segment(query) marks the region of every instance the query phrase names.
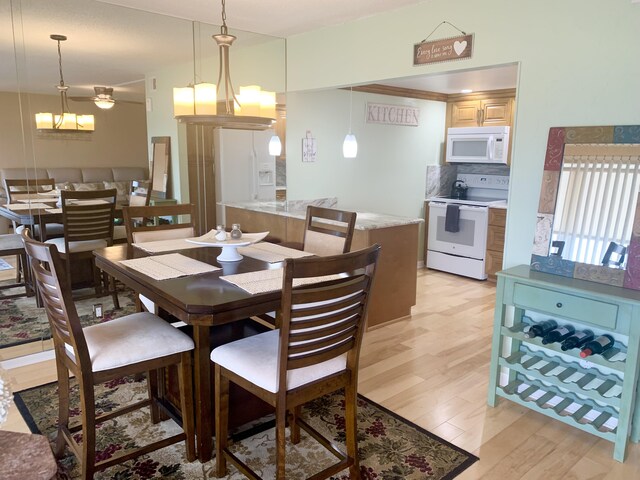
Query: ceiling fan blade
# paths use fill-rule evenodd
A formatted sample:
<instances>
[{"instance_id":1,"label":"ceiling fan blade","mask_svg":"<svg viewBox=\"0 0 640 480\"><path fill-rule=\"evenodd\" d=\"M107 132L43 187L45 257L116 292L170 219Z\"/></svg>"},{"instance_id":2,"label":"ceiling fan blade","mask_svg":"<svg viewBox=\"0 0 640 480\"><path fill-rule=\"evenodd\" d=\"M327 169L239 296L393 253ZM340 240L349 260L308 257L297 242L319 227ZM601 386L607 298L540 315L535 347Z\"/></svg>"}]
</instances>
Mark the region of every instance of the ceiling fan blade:
<instances>
[{"instance_id":1,"label":"ceiling fan blade","mask_svg":"<svg viewBox=\"0 0 640 480\"><path fill-rule=\"evenodd\" d=\"M91 102L95 101L95 97L91 97L75 96L70 96L69 99L73 101L91 101Z\"/></svg>"},{"instance_id":2,"label":"ceiling fan blade","mask_svg":"<svg viewBox=\"0 0 640 480\"><path fill-rule=\"evenodd\" d=\"M126 100L114 99L116 102L117 103L124 103L141 105L145 105L145 102L139 101Z\"/></svg>"}]
</instances>

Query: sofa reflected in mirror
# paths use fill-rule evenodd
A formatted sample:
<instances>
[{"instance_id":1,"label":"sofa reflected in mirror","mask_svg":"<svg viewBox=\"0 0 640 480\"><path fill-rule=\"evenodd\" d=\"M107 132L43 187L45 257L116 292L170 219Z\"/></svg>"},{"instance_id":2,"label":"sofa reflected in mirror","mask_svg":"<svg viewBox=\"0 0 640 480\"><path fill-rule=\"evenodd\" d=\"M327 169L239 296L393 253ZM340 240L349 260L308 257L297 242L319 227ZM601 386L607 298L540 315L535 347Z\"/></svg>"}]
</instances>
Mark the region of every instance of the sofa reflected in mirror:
<instances>
[{"instance_id":1,"label":"sofa reflected in mirror","mask_svg":"<svg viewBox=\"0 0 640 480\"><path fill-rule=\"evenodd\" d=\"M546 153L531 266L532 270L640 290L640 212L638 208L640 185L640 125L632 126L558 127L550 128Z\"/></svg>"}]
</instances>

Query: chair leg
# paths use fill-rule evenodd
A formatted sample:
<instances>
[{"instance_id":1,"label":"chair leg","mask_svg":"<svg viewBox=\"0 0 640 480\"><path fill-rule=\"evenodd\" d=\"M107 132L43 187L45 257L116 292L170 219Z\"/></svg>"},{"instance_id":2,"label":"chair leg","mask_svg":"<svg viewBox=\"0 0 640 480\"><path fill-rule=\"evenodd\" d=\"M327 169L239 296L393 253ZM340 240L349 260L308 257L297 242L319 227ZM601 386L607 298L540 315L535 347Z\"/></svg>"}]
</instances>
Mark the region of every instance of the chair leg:
<instances>
[{"instance_id":1,"label":"chair leg","mask_svg":"<svg viewBox=\"0 0 640 480\"><path fill-rule=\"evenodd\" d=\"M151 420L153 424L157 424L161 421L160 414L160 410L156 399L159 397L159 381L158 377L159 371L157 370L151 370L147 372L147 379L148 393L150 401Z\"/></svg>"},{"instance_id":2,"label":"chair leg","mask_svg":"<svg viewBox=\"0 0 640 480\"><path fill-rule=\"evenodd\" d=\"M22 274L21 276L21 274L25 266L22 255L18 254L17 256L16 254L16 278L15 276L16 283L21 283Z\"/></svg>"},{"instance_id":3,"label":"chair leg","mask_svg":"<svg viewBox=\"0 0 640 480\"><path fill-rule=\"evenodd\" d=\"M120 309L121 307L120 306L116 288L116 282L114 277L110 276L108 276L110 285L110 288L112 292L112 298L115 310L116 309Z\"/></svg>"},{"instance_id":4,"label":"chair leg","mask_svg":"<svg viewBox=\"0 0 640 480\"><path fill-rule=\"evenodd\" d=\"M194 404L193 403L193 373L191 356L193 352L189 351L181 354L181 362L179 368L179 379L182 416L182 424L185 435L186 457L189 462L193 462L196 458L195 439Z\"/></svg>"},{"instance_id":5,"label":"chair leg","mask_svg":"<svg viewBox=\"0 0 640 480\"><path fill-rule=\"evenodd\" d=\"M82 415L82 457L81 464L82 479L92 479L95 472L96 454L96 424L95 419L96 415L95 406L94 386L83 380L81 376L78 379L80 386L80 391Z\"/></svg>"},{"instance_id":6,"label":"chair leg","mask_svg":"<svg viewBox=\"0 0 640 480\"><path fill-rule=\"evenodd\" d=\"M286 440L285 436L286 420L287 411L286 406L286 402L282 401L277 401L276 408L276 480L285 480L285 456Z\"/></svg>"},{"instance_id":7,"label":"chair leg","mask_svg":"<svg viewBox=\"0 0 640 480\"><path fill-rule=\"evenodd\" d=\"M345 426L347 455L353 460L353 464L349 467L351 479L360 479L360 472L358 456L357 439L357 382L353 381L345 389Z\"/></svg>"},{"instance_id":8,"label":"chair leg","mask_svg":"<svg viewBox=\"0 0 640 480\"><path fill-rule=\"evenodd\" d=\"M56 458L62 458L66 443L65 438L62 432L64 429L68 429L69 423L69 399L70 395L69 380L69 373L67 369L57 361L56 363L58 381L58 400L59 404L58 415L58 429L56 441L54 449L54 454Z\"/></svg>"},{"instance_id":9,"label":"chair leg","mask_svg":"<svg viewBox=\"0 0 640 480\"><path fill-rule=\"evenodd\" d=\"M229 401L229 379L222 376L221 367L216 364L215 367L215 421L216 429L215 433L216 441L216 476L220 478L226 475L226 458L223 450L227 448Z\"/></svg>"},{"instance_id":10,"label":"chair leg","mask_svg":"<svg viewBox=\"0 0 640 480\"><path fill-rule=\"evenodd\" d=\"M293 410L290 419L289 427L290 429L291 442L294 444L298 444L300 441L300 426L298 422L298 418L300 417L301 413L301 406L296 406Z\"/></svg>"}]
</instances>

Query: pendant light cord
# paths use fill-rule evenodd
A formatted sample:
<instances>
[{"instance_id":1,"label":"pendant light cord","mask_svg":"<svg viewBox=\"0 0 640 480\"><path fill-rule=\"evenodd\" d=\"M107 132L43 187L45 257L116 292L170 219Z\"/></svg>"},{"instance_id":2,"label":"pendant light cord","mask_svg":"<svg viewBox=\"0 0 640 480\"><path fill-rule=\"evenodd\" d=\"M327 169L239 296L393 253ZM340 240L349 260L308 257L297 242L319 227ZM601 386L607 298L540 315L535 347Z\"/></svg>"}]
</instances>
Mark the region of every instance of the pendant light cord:
<instances>
[{"instance_id":1,"label":"pendant light cord","mask_svg":"<svg viewBox=\"0 0 640 480\"><path fill-rule=\"evenodd\" d=\"M350 109L349 114L350 112L349 125L349 134L352 134L352 93L353 91L351 86L350 88Z\"/></svg>"}]
</instances>

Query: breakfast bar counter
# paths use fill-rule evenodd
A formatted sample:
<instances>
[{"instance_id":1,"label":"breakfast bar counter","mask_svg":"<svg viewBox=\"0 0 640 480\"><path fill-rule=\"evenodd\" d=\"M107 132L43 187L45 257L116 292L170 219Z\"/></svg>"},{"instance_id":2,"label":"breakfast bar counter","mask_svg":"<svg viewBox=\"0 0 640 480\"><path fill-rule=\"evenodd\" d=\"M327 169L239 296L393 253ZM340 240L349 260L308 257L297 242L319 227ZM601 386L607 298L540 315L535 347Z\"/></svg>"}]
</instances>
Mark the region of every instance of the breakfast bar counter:
<instances>
[{"instance_id":1,"label":"breakfast bar counter","mask_svg":"<svg viewBox=\"0 0 640 480\"><path fill-rule=\"evenodd\" d=\"M416 286L418 254L419 225L423 219L364 212L357 212L357 217L351 250L358 250L377 243L382 247L368 315L368 328L411 315L411 306L416 304ZM226 224L239 223L243 231L250 232L270 231L269 238L273 241L302 244L307 204L338 209L334 198L310 202L282 201L224 203Z\"/></svg>"}]
</instances>

